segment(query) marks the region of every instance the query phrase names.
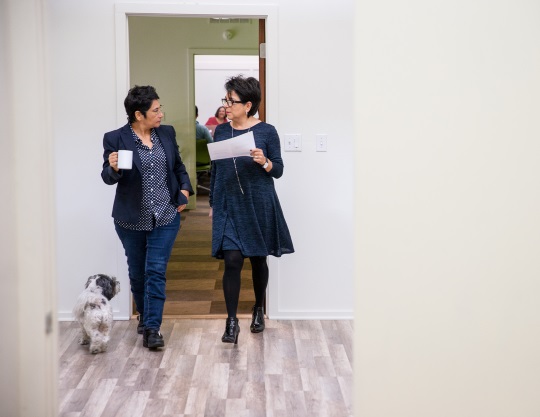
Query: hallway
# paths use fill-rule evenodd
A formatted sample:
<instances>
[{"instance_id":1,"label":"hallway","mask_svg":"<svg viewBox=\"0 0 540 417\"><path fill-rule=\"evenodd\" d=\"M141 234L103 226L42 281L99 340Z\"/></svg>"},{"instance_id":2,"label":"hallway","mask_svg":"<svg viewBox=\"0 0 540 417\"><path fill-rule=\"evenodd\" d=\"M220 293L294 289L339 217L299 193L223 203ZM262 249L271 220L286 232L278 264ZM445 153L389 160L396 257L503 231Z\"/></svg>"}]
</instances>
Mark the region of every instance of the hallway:
<instances>
[{"instance_id":1,"label":"hallway","mask_svg":"<svg viewBox=\"0 0 540 417\"><path fill-rule=\"evenodd\" d=\"M164 317L174 318L180 316L199 317L226 317L226 310L222 286L222 279L224 264L222 260L217 260L211 256L212 221L209 215L209 209L208 194L203 191L197 193L197 210L186 210L182 213L181 228L173 248L167 271L166 300L164 310ZM251 310L255 301L252 282L250 261L246 260L242 272L241 289L238 310L238 315L247 314L251 317Z\"/></svg>"}]
</instances>

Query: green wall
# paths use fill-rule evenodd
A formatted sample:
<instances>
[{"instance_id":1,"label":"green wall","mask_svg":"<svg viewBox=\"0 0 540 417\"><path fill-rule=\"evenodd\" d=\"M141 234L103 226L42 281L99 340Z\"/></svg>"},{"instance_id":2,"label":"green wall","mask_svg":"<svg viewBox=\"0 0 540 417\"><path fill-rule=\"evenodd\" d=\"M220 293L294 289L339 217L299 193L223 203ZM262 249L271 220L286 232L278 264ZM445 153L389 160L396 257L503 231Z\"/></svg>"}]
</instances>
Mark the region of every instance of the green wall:
<instances>
[{"instance_id":1,"label":"green wall","mask_svg":"<svg viewBox=\"0 0 540 417\"><path fill-rule=\"evenodd\" d=\"M158 92L165 116L163 123L174 126L182 158L186 166L194 188L196 184L195 161L195 132L193 60L193 54L218 54L222 55L233 54L251 54L258 49L258 19L251 19L250 23L210 23L209 18L155 17L133 16L128 18L130 66L130 85L153 85ZM226 30L234 32L234 37L226 41L221 34ZM195 199L191 197L188 209L195 209Z\"/></svg>"}]
</instances>

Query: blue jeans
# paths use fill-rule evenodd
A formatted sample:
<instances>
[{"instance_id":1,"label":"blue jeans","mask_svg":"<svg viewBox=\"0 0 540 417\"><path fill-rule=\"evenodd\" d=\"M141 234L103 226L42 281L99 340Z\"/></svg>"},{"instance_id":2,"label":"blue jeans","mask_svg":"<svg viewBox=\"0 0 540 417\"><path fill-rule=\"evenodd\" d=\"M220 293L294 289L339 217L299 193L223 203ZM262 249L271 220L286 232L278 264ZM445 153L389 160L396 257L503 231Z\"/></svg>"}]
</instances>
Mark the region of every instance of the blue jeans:
<instances>
[{"instance_id":1,"label":"blue jeans","mask_svg":"<svg viewBox=\"0 0 540 417\"><path fill-rule=\"evenodd\" d=\"M166 279L165 274L170 256L180 225L180 212L176 216L170 224L155 228L151 231L138 231L127 229L115 224L116 231L123 245L127 259L131 290L138 312L143 315L144 327L159 330L162 322L163 309L165 300L165 293Z\"/></svg>"}]
</instances>

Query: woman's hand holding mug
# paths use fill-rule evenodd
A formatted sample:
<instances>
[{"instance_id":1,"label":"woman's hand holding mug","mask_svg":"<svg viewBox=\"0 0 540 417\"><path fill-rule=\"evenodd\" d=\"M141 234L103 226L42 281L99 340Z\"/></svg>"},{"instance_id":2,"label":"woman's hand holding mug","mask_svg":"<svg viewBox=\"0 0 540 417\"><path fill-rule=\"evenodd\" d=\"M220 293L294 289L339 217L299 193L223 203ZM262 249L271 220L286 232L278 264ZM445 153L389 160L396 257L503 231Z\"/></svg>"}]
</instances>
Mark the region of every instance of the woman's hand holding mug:
<instances>
[{"instance_id":1,"label":"woman's hand holding mug","mask_svg":"<svg viewBox=\"0 0 540 417\"><path fill-rule=\"evenodd\" d=\"M117 172L119 171L118 164L118 152L111 152L109 155L108 160L109 164L113 169L116 173Z\"/></svg>"}]
</instances>

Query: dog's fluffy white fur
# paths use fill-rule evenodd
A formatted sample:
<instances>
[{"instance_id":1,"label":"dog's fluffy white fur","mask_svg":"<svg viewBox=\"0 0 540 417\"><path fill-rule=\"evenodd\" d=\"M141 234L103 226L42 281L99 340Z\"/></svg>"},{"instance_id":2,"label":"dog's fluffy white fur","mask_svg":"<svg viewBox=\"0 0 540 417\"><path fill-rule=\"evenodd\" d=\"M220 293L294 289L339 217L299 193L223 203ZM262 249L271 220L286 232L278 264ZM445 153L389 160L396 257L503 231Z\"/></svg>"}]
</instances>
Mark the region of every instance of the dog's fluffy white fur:
<instances>
[{"instance_id":1,"label":"dog's fluffy white fur","mask_svg":"<svg viewBox=\"0 0 540 417\"><path fill-rule=\"evenodd\" d=\"M81 329L81 336L79 340L79 344L84 345L89 344L89 351L94 354L106 351L109 339L109 335L113 320L112 308L109 301L120 291L120 284L115 277L102 274L96 274L88 278L85 289L79 296L73 310L74 317L80 323Z\"/></svg>"}]
</instances>

